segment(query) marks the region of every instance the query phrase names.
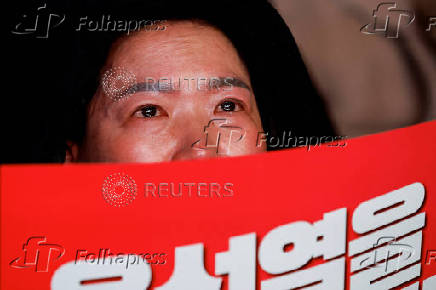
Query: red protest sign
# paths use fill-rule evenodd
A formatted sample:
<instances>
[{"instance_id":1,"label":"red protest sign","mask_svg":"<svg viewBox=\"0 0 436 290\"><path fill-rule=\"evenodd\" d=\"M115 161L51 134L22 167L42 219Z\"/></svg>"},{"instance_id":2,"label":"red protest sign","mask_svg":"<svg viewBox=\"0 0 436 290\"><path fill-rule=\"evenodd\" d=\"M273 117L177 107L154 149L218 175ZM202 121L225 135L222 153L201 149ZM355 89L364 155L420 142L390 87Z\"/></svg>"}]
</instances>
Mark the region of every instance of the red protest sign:
<instances>
[{"instance_id":1,"label":"red protest sign","mask_svg":"<svg viewBox=\"0 0 436 290\"><path fill-rule=\"evenodd\" d=\"M245 157L160 164L17 165L1 166L1 285L2 289L198 289L293 289L309 285L314 289L404 289L418 289L418 284L425 290L434 289L436 270L436 121L407 128L347 141L347 145L337 149L326 145L314 148L307 152L304 148Z\"/></svg>"}]
</instances>

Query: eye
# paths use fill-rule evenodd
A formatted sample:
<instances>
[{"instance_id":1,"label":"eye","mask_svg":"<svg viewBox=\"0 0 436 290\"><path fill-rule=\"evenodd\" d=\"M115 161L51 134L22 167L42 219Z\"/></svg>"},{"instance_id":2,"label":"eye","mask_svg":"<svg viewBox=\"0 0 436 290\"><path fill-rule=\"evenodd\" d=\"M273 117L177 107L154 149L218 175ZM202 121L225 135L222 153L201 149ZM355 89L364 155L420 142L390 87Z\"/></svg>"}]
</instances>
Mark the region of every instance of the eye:
<instances>
[{"instance_id":1,"label":"eye","mask_svg":"<svg viewBox=\"0 0 436 290\"><path fill-rule=\"evenodd\" d=\"M227 99L220 103L215 110L217 112L233 112L240 111L244 109L242 105L239 101L230 99Z\"/></svg>"},{"instance_id":2,"label":"eye","mask_svg":"<svg viewBox=\"0 0 436 290\"><path fill-rule=\"evenodd\" d=\"M163 109L162 107L155 105L145 105L138 109L134 114L136 117L143 118L150 118L163 116L167 116L167 114Z\"/></svg>"}]
</instances>

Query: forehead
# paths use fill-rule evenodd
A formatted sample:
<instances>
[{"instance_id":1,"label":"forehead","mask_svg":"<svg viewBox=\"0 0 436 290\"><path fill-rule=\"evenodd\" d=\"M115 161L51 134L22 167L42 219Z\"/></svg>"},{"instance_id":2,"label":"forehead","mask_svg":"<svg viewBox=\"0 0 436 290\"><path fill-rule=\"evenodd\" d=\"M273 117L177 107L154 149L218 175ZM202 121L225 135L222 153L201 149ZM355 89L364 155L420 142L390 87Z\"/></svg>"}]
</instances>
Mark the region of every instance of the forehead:
<instances>
[{"instance_id":1,"label":"forehead","mask_svg":"<svg viewBox=\"0 0 436 290\"><path fill-rule=\"evenodd\" d=\"M220 76L236 76L249 83L248 73L236 50L228 38L219 30L211 26L193 21L179 21L177 22L168 22L167 28L162 31L141 31L129 36L121 38L113 45L105 67L126 67L138 77L165 77L177 76L184 77L189 76L196 77L200 75L204 77Z\"/></svg>"}]
</instances>

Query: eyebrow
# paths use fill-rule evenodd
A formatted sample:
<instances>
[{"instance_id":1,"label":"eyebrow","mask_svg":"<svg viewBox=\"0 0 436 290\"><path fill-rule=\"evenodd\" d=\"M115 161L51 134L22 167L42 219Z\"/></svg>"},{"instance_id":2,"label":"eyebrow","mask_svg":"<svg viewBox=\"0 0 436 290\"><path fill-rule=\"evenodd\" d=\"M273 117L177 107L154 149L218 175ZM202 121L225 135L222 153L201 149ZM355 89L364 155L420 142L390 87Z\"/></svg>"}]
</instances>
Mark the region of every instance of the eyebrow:
<instances>
[{"instance_id":1,"label":"eyebrow","mask_svg":"<svg viewBox=\"0 0 436 290\"><path fill-rule=\"evenodd\" d=\"M228 87L230 88L234 87L243 88L248 90L252 90L245 82L237 78L233 77L212 77L210 78L186 78L182 79L180 78L176 81L174 83L180 85L181 81L188 81L197 80L196 86L198 90L200 80L209 80L206 84L207 89L210 90L224 88ZM174 93L180 89L174 89L173 82L173 81L169 78L160 78L156 83L153 78L149 81L137 83L127 89L124 94L132 94L137 93L143 91ZM165 80L165 83L160 81Z\"/></svg>"}]
</instances>

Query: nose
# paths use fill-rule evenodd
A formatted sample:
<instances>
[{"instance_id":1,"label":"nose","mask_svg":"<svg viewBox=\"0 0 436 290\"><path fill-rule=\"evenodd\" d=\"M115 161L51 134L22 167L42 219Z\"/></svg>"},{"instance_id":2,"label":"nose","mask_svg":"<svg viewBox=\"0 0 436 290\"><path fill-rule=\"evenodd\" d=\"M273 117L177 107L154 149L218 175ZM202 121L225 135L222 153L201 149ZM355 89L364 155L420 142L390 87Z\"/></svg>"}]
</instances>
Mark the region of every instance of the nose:
<instances>
[{"instance_id":1,"label":"nose","mask_svg":"<svg viewBox=\"0 0 436 290\"><path fill-rule=\"evenodd\" d=\"M191 144L192 147L188 146L177 152L173 156L172 160L188 160L203 159L207 159L217 157L216 151L215 153L214 150L202 149L194 149L195 145L196 144Z\"/></svg>"},{"instance_id":2,"label":"nose","mask_svg":"<svg viewBox=\"0 0 436 290\"><path fill-rule=\"evenodd\" d=\"M227 156L230 152L230 140L234 139L235 127L228 124L228 121L224 118L215 118L195 125L191 122L188 128L184 129L183 136L184 142L173 155L172 160L181 160L204 159Z\"/></svg>"},{"instance_id":3,"label":"nose","mask_svg":"<svg viewBox=\"0 0 436 290\"><path fill-rule=\"evenodd\" d=\"M217 157L217 151L214 147L217 142L212 138L216 137L215 132L209 132L207 119L202 122L191 120L187 122L183 129L180 129L181 136L180 137L181 141L179 146L176 151L173 155L172 160L181 160L204 159L212 158Z\"/></svg>"}]
</instances>

